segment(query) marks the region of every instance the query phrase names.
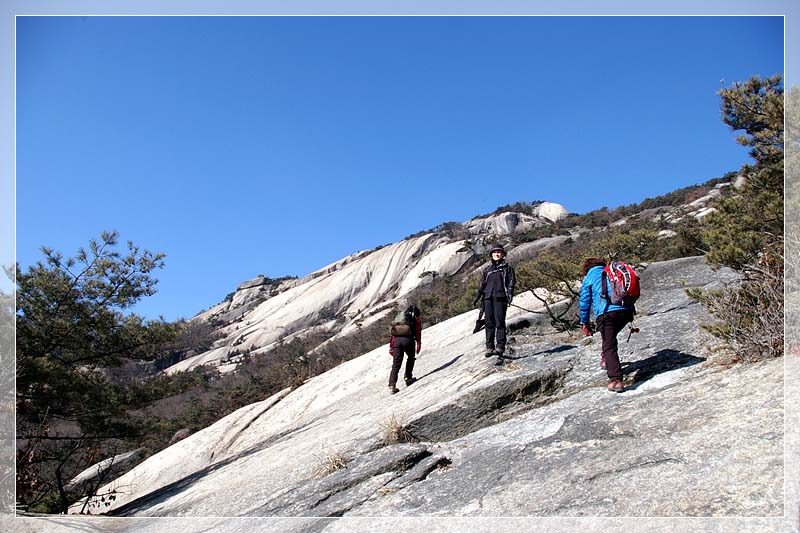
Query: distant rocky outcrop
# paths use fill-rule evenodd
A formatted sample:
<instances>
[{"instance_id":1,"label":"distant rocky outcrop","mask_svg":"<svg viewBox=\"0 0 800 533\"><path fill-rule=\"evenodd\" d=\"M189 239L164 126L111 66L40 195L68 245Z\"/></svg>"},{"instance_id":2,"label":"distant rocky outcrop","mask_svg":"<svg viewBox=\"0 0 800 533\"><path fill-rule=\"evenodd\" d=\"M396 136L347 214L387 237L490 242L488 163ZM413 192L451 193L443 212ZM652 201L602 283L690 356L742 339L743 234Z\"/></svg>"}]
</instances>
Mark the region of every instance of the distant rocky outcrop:
<instances>
[{"instance_id":1,"label":"distant rocky outcrop","mask_svg":"<svg viewBox=\"0 0 800 533\"><path fill-rule=\"evenodd\" d=\"M423 347L415 371L420 381L391 397L386 386L390 363L385 345L261 402L243 408L153 456L101 490L116 499L89 502L89 512L128 516L463 516L774 516L783 513L783 364L780 360L730 368L709 364L714 345L699 325L708 318L702 306L687 297L685 287L711 287L737 281L731 270L712 271L699 257L651 264L643 273L636 334L620 333L620 351L628 389L620 395L605 391L606 377L599 365L599 336L586 338L551 332L545 315L512 308L508 316L512 337L506 365L499 367L482 355L483 335L471 333L476 313L462 314L425 330ZM514 301L536 312L536 299L524 292ZM336 523L322 520L312 527L317 531L336 530Z\"/></svg>"},{"instance_id":2,"label":"distant rocky outcrop","mask_svg":"<svg viewBox=\"0 0 800 533\"><path fill-rule=\"evenodd\" d=\"M484 234L507 235L526 231L534 227L549 224L556 222L566 216L568 212L562 205L550 202L541 202L532 208L531 214L515 212L504 212L494 215L472 219L464 224L471 234L479 235Z\"/></svg>"},{"instance_id":3,"label":"distant rocky outcrop","mask_svg":"<svg viewBox=\"0 0 800 533\"><path fill-rule=\"evenodd\" d=\"M184 439L191 435L191 430L187 428L183 428L175 432L169 441L168 445L172 445L179 441Z\"/></svg>"},{"instance_id":4,"label":"distant rocky outcrop","mask_svg":"<svg viewBox=\"0 0 800 533\"><path fill-rule=\"evenodd\" d=\"M89 467L65 484L65 489L72 490L84 484L93 483L103 483L112 479L138 462L145 455L145 448L139 448L132 451L120 454L114 456L103 460Z\"/></svg>"}]
</instances>

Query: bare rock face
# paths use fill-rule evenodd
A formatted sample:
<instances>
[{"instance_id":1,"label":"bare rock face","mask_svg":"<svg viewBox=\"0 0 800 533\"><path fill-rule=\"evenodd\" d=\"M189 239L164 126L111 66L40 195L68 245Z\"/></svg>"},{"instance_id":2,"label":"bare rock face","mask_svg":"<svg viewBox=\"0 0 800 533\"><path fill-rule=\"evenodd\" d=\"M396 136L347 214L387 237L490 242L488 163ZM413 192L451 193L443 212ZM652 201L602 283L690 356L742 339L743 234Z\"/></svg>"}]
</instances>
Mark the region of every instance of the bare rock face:
<instances>
[{"instance_id":1,"label":"bare rock face","mask_svg":"<svg viewBox=\"0 0 800 533\"><path fill-rule=\"evenodd\" d=\"M533 258L538 254L547 249L558 246L566 241L571 237L567 235L557 235L557 236L541 238L534 241L521 244L508 251L507 260L512 264Z\"/></svg>"},{"instance_id":2,"label":"bare rock face","mask_svg":"<svg viewBox=\"0 0 800 533\"><path fill-rule=\"evenodd\" d=\"M169 442L170 446L174 444L179 441L184 439L191 435L191 430L187 428L182 429L177 431L171 438Z\"/></svg>"},{"instance_id":3,"label":"bare rock face","mask_svg":"<svg viewBox=\"0 0 800 533\"><path fill-rule=\"evenodd\" d=\"M558 221L569 213L562 205L550 202L543 202L534 206L532 214L513 212L505 212L494 215L472 219L464 223L465 228L473 235L509 235L519 232L523 232L534 227L552 223Z\"/></svg>"},{"instance_id":4,"label":"bare rock face","mask_svg":"<svg viewBox=\"0 0 800 533\"><path fill-rule=\"evenodd\" d=\"M91 511L127 516L331 517L338 516L774 516L783 513L783 362L779 360L726 369L709 363L713 343L699 325L709 319L701 305L686 297L685 287L712 287L736 279L731 271L712 271L699 257L652 264L644 272L636 326L642 330L627 341L625 331L618 336L627 389L622 395L605 391L606 377L599 364L599 336L587 338L550 333L546 315L511 309L508 320L512 338L504 366L482 356L483 334L471 334L477 312L460 315L427 329L415 370L419 381L391 396L386 388L390 361L386 345L307 381L303 386L242 409L153 456L102 490L116 492L114 503L104 507L89 505ZM536 312L535 299L527 292L514 301ZM315 531L337 531L337 522L311 522Z\"/></svg>"},{"instance_id":5,"label":"bare rock face","mask_svg":"<svg viewBox=\"0 0 800 533\"><path fill-rule=\"evenodd\" d=\"M430 233L364 253L355 254L302 278L283 282L270 291L257 278L240 286L228 305L215 307L195 318L199 320L211 319L224 322L219 331L223 336L209 351L184 360L168 368L167 372L187 370L201 364L220 364L231 360L232 355L248 351L256 355L268 352L277 342L291 340L294 335L302 335L316 327L343 333L366 321L374 320L377 314L398 301L414 289L426 282L424 274L434 272L438 275L455 274L475 254L460 241L452 242L443 237Z\"/></svg>"},{"instance_id":6,"label":"bare rock face","mask_svg":"<svg viewBox=\"0 0 800 533\"><path fill-rule=\"evenodd\" d=\"M65 488L68 490L76 489L82 485L92 483L96 484L105 480L112 479L125 469L139 461L144 454L144 448L139 448L132 451L116 455L99 462L89 467L65 484Z\"/></svg>"},{"instance_id":7,"label":"bare rock face","mask_svg":"<svg viewBox=\"0 0 800 533\"><path fill-rule=\"evenodd\" d=\"M253 279L249 280L242 283L237 287L237 291L245 290L246 289L258 287L267 284L267 279L264 275L260 275Z\"/></svg>"},{"instance_id":8,"label":"bare rock face","mask_svg":"<svg viewBox=\"0 0 800 533\"><path fill-rule=\"evenodd\" d=\"M549 220L552 222L556 222L569 214L565 207L560 204L551 202L542 202L535 208L535 215Z\"/></svg>"},{"instance_id":9,"label":"bare rock face","mask_svg":"<svg viewBox=\"0 0 800 533\"><path fill-rule=\"evenodd\" d=\"M487 217L473 219L465 224L470 233L476 235L482 234L507 235L523 231L542 224L542 222L536 217L521 213L506 212Z\"/></svg>"}]
</instances>

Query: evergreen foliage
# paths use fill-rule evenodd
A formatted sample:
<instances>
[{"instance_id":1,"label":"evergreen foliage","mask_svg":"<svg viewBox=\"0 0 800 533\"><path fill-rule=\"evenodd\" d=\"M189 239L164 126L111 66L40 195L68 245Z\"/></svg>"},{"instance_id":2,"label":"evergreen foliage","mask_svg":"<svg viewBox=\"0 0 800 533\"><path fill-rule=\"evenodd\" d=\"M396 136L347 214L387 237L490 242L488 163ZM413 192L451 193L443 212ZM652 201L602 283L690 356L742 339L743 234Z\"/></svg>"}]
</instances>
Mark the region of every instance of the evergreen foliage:
<instances>
[{"instance_id":1,"label":"evergreen foliage","mask_svg":"<svg viewBox=\"0 0 800 533\"><path fill-rule=\"evenodd\" d=\"M150 360L161 351L163 343L174 337L174 327L162 321L146 321L135 315L122 313L141 298L154 294L156 282L151 272L163 266L163 255L141 250L129 241L127 255L123 256L116 249L118 234L104 231L99 241L91 240L88 251L81 248L75 257L65 259L60 253L44 247L45 262L39 262L23 273L17 266L16 278L17 286L17 498L20 504L34 510L65 512L70 502L83 495L69 490L67 481L95 462L117 454L125 441L136 437L142 431L142 421L130 416L130 411L154 401L152 386L124 385L110 382L104 370L132 360Z\"/></svg>"},{"instance_id":2,"label":"evergreen foliage","mask_svg":"<svg viewBox=\"0 0 800 533\"><path fill-rule=\"evenodd\" d=\"M784 98L781 75L766 78L753 77L745 82L720 91L722 118L732 129L745 131L736 141L749 148L755 162L740 169L743 184L737 194L723 198L714 204L716 211L708 217L703 238L709 248L706 260L714 267L728 266L741 274L742 285L727 290L707 291L692 291L691 295L700 300L721 322L706 326L708 330L725 340L735 351L735 359L749 361L783 355L784 201Z\"/></svg>"},{"instance_id":3,"label":"evergreen foliage","mask_svg":"<svg viewBox=\"0 0 800 533\"><path fill-rule=\"evenodd\" d=\"M544 253L533 260L522 264L517 268L517 282L520 292L528 290L533 291L534 296L544 305L550 317L552 326L559 330L564 331L574 328L577 323L577 318L571 308L579 296L579 282L581 274L581 265L575 255L560 251ZM554 309L553 304L564 299L568 299L570 303L560 309Z\"/></svg>"}]
</instances>

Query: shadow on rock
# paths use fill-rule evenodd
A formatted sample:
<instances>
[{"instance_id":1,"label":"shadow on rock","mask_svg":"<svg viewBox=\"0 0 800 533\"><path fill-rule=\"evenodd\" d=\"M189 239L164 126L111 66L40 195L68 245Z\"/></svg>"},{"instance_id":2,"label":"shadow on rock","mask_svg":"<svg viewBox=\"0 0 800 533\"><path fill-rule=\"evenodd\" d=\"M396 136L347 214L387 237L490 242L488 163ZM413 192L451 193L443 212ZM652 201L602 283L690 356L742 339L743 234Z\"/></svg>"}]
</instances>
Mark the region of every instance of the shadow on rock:
<instances>
[{"instance_id":1,"label":"shadow on rock","mask_svg":"<svg viewBox=\"0 0 800 533\"><path fill-rule=\"evenodd\" d=\"M564 344L566 345L560 345L549 349L515 357L507 355L502 356L505 359L512 360L516 360L525 359L541 355L549 355L571 350L577 347L574 345Z\"/></svg>"},{"instance_id":2,"label":"shadow on rock","mask_svg":"<svg viewBox=\"0 0 800 533\"><path fill-rule=\"evenodd\" d=\"M460 354L450 361L438 367L419 377L418 381L423 379L435 373L445 369L452 365L459 359L464 356L464 354Z\"/></svg>"},{"instance_id":3,"label":"shadow on rock","mask_svg":"<svg viewBox=\"0 0 800 533\"><path fill-rule=\"evenodd\" d=\"M676 350L666 349L659 351L654 355L643 360L621 364L623 372L632 383L634 388L640 384L654 377L659 374L677 369L691 366L705 361L705 358L698 357L693 355L684 353Z\"/></svg>"},{"instance_id":4,"label":"shadow on rock","mask_svg":"<svg viewBox=\"0 0 800 533\"><path fill-rule=\"evenodd\" d=\"M695 305L699 303L698 301L689 301L687 303L662 310L657 310L649 312L642 316L654 316L654 315L670 313L676 311L688 309L691 306Z\"/></svg>"}]
</instances>

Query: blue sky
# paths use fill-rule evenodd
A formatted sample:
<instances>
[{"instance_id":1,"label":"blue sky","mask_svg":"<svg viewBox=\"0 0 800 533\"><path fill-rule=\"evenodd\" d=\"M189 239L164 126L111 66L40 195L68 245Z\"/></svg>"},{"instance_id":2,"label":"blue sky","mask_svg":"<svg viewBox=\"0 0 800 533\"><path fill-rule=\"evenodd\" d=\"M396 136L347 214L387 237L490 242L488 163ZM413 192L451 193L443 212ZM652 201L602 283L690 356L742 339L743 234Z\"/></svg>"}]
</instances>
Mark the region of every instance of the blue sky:
<instances>
[{"instance_id":1,"label":"blue sky","mask_svg":"<svg viewBox=\"0 0 800 533\"><path fill-rule=\"evenodd\" d=\"M635 202L738 169L749 157L720 119L718 90L734 81L783 71L783 19L779 17L201 17L18 17L17 22L17 261L24 267L41 258L39 247L45 244L69 254L107 228L145 248L167 253L166 268L158 272L159 293L136 307L145 316L188 317L217 302L241 281L256 276L303 275L355 251L372 248L448 220L463 221L507 203L543 199L561 203L574 213Z\"/></svg>"}]
</instances>

